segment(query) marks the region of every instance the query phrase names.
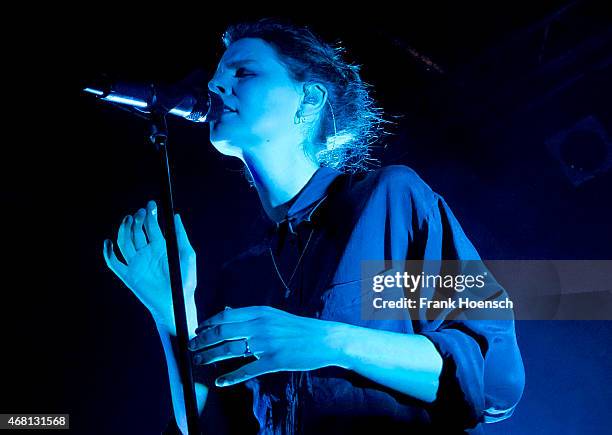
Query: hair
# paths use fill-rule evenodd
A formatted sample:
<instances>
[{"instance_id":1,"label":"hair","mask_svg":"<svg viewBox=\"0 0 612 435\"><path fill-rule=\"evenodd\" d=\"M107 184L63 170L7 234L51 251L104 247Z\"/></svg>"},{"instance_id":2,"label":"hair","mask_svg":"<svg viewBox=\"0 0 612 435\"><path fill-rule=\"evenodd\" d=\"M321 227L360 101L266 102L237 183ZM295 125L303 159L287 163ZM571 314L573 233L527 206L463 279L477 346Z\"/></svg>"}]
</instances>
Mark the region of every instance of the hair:
<instances>
[{"instance_id":1,"label":"hair","mask_svg":"<svg viewBox=\"0 0 612 435\"><path fill-rule=\"evenodd\" d=\"M259 38L271 45L276 51L294 81L322 83L328 90L328 99L321 113L311 144L304 151L320 165L351 173L365 170L376 160L371 158L371 146L385 133L383 126L387 121L382 118L382 109L376 107L373 99L370 94L370 86L362 80L359 73L361 66L348 63L344 58L345 49L338 43L331 45L323 41L308 28L273 19L264 19L253 22L230 25L221 38L226 48L232 43L242 38Z\"/></svg>"}]
</instances>

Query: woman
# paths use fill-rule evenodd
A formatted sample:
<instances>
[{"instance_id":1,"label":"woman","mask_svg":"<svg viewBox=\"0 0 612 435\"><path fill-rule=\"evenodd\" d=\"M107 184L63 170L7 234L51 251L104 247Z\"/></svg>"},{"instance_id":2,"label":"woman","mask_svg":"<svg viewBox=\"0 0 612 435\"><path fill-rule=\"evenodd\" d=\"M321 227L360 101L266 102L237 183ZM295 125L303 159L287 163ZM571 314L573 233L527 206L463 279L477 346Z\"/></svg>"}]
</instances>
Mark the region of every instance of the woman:
<instances>
[{"instance_id":1,"label":"woman","mask_svg":"<svg viewBox=\"0 0 612 435\"><path fill-rule=\"evenodd\" d=\"M268 239L228 264L217 288L206 306L196 308L194 298L196 283L195 257L180 218L176 217L192 351L196 370L196 392L203 423L216 422L215 433L244 433L255 416L261 433L349 433L372 430L394 433L439 431L478 432L482 422L501 420L510 416L523 391L524 375L512 321L475 322L446 319L447 310L433 317L412 311L403 319L369 320L360 316L361 260L479 259L477 253L443 199L435 193L410 169L400 165L367 172L362 170L381 121L356 67L343 62L342 54L303 28L265 20L230 27L223 37L226 48L208 88L222 97L226 109L218 120L210 123L210 141L221 153L240 158L272 224ZM141 300L155 320L167 358L176 423L185 432L182 390L170 341L175 332L163 239L157 222L155 203L150 202L146 208L124 219L116 241L126 263L117 260L110 241L105 242L104 255L108 265ZM488 296L503 299L505 292L497 286ZM205 321L196 329L198 316Z\"/></svg>"}]
</instances>

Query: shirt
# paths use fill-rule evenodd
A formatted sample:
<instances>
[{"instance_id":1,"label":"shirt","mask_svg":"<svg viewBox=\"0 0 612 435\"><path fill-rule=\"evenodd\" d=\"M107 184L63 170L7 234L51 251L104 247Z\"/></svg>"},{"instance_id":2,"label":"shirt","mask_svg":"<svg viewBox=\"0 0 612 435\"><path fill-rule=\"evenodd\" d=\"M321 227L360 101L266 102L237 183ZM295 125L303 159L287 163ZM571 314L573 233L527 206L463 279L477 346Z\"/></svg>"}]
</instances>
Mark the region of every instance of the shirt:
<instances>
[{"instance_id":1,"label":"shirt","mask_svg":"<svg viewBox=\"0 0 612 435\"><path fill-rule=\"evenodd\" d=\"M214 433L305 434L336 434L374 431L382 433L481 433L482 423L509 418L521 396L524 384L524 371L516 340L513 321L470 322L438 316L433 320L413 319L408 312L405 321L365 320L360 317L359 302L362 259L406 260L480 259L477 252L443 198L435 192L409 167L396 165L361 174L345 174L330 168L320 168L292 201L285 220L272 226L265 240L224 265L213 301L199 310L202 321L227 307L237 308L258 305L268 305L298 315L406 334L421 334L429 339L441 355L443 363L437 396L433 403L426 403L336 366L304 372L281 372L266 374L231 387L215 388L214 379L254 360L253 358L227 360L195 369L195 379L211 387L203 415L210 415L204 423L214 424ZM503 300L506 296L504 288L491 289L492 296Z\"/></svg>"}]
</instances>

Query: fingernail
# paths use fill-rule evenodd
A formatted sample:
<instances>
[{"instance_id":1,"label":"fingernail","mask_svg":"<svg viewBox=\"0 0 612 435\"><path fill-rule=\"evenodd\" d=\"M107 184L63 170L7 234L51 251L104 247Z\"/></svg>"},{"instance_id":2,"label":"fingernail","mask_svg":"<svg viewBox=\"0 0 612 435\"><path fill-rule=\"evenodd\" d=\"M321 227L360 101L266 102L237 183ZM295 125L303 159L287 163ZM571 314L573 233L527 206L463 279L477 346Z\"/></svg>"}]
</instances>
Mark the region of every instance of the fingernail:
<instances>
[{"instance_id":1,"label":"fingernail","mask_svg":"<svg viewBox=\"0 0 612 435\"><path fill-rule=\"evenodd\" d=\"M148 205L147 203L147 208L150 212L152 215L156 215L157 211L156 203L153 201L149 201Z\"/></svg>"},{"instance_id":2,"label":"fingernail","mask_svg":"<svg viewBox=\"0 0 612 435\"><path fill-rule=\"evenodd\" d=\"M232 308L228 306L225 306L224 310L231 310Z\"/></svg>"},{"instance_id":3,"label":"fingernail","mask_svg":"<svg viewBox=\"0 0 612 435\"><path fill-rule=\"evenodd\" d=\"M193 359L194 364L199 364L201 362L202 358L200 355L196 355Z\"/></svg>"},{"instance_id":4,"label":"fingernail","mask_svg":"<svg viewBox=\"0 0 612 435\"><path fill-rule=\"evenodd\" d=\"M215 384L218 386L224 386L226 383L226 378L220 377L215 380Z\"/></svg>"}]
</instances>

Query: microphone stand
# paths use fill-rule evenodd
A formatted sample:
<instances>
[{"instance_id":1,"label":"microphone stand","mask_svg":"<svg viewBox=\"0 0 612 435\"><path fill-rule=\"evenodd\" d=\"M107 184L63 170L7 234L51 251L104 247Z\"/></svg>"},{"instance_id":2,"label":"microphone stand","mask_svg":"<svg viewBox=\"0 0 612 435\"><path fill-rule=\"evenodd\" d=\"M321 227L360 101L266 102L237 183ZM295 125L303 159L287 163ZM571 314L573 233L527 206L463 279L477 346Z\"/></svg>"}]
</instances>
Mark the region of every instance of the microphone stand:
<instances>
[{"instance_id":1,"label":"microphone stand","mask_svg":"<svg viewBox=\"0 0 612 435\"><path fill-rule=\"evenodd\" d=\"M188 346L189 339L179 255L178 244L174 219L174 210L171 173L169 165L168 148L168 133L166 121L166 112L157 108L150 113L151 129L150 140L155 146L160 158L160 174L162 185L162 195L161 208L166 225L166 232L165 236L170 280L177 338L177 344L175 350L179 373L183 388L183 394L189 435L201 435L199 428L199 419L191 362L191 358Z\"/></svg>"}]
</instances>

